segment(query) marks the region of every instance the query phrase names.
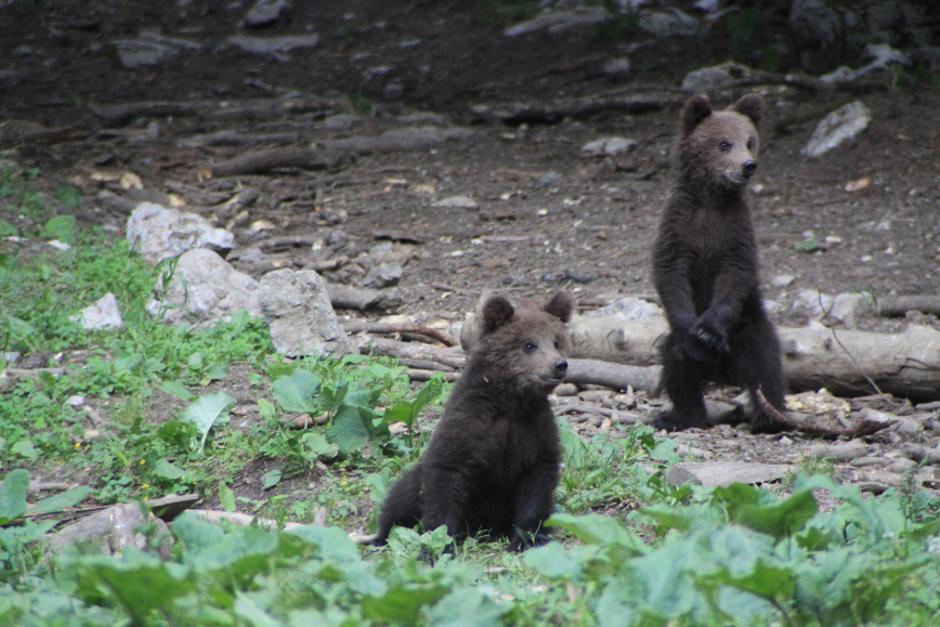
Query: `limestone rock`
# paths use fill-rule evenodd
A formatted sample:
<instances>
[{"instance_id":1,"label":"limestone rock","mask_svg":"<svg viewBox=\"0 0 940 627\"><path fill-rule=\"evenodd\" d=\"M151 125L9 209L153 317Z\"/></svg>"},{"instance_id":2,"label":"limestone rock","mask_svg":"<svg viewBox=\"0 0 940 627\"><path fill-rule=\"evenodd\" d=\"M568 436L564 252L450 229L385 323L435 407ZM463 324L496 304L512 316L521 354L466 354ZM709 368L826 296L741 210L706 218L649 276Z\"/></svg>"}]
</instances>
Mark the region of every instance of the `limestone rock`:
<instances>
[{"instance_id":1,"label":"limestone rock","mask_svg":"<svg viewBox=\"0 0 940 627\"><path fill-rule=\"evenodd\" d=\"M728 62L691 71L687 73L682 82L681 89L684 93L691 94L707 93L724 88L738 80L745 78L751 74L752 70L746 66L731 62Z\"/></svg>"},{"instance_id":2,"label":"limestone rock","mask_svg":"<svg viewBox=\"0 0 940 627\"><path fill-rule=\"evenodd\" d=\"M825 458L840 462L847 462L865 456L868 452L868 446L862 441L854 440L849 442L829 444L818 444L811 446L808 450L808 455L818 458Z\"/></svg>"},{"instance_id":3,"label":"limestone rock","mask_svg":"<svg viewBox=\"0 0 940 627\"><path fill-rule=\"evenodd\" d=\"M362 281L362 286L370 288L380 289L397 285L403 274L403 269L401 263L391 261L378 264L370 270Z\"/></svg>"},{"instance_id":4,"label":"limestone rock","mask_svg":"<svg viewBox=\"0 0 940 627\"><path fill-rule=\"evenodd\" d=\"M311 270L297 271L283 269L270 272L263 276L260 283L260 303L262 312L270 327L272 341L277 351L290 356L317 355L329 354L339 356L357 351L337 319L324 282L316 272Z\"/></svg>"},{"instance_id":5,"label":"limestone rock","mask_svg":"<svg viewBox=\"0 0 940 627\"><path fill-rule=\"evenodd\" d=\"M245 26L252 27L257 27L266 25L272 23L278 19L283 11L290 6L289 0L257 0L251 7L246 15L244 20Z\"/></svg>"},{"instance_id":6,"label":"limestone rock","mask_svg":"<svg viewBox=\"0 0 940 627\"><path fill-rule=\"evenodd\" d=\"M468 196L458 195L442 199L433 203L433 207L470 209L478 209L478 203Z\"/></svg>"},{"instance_id":7,"label":"limestone rock","mask_svg":"<svg viewBox=\"0 0 940 627\"><path fill-rule=\"evenodd\" d=\"M861 102L856 100L845 105L827 115L817 126L808 143L801 150L801 154L810 158L816 158L845 143L855 139L867 128L871 121L872 117L871 111Z\"/></svg>"},{"instance_id":8,"label":"limestone rock","mask_svg":"<svg viewBox=\"0 0 940 627\"><path fill-rule=\"evenodd\" d=\"M234 35L229 37L227 41L246 52L258 54L282 54L300 48L313 48L319 46L320 36L310 32L310 34L273 36L265 37L245 35Z\"/></svg>"},{"instance_id":9,"label":"limestone rock","mask_svg":"<svg viewBox=\"0 0 940 627\"><path fill-rule=\"evenodd\" d=\"M687 13L675 8L667 8L660 10L641 11L638 17L638 27L643 31L658 38L673 37L689 37L697 35L701 27L697 19Z\"/></svg>"},{"instance_id":10,"label":"limestone rock","mask_svg":"<svg viewBox=\"0 0 940 627\"><path fill-rule=\"evenodd\" d=\"M225 254L235 246L234 235L224 229L213 227L209 221L195 213L183 212L150 202L143 202L138 204L129 217L126 229L127 238L134 249L141 253L148 262L155 264L165 259L175 257L192 249L207 248Z\"/></svg>"},{"instance_id":11,"label":"limestone rock","mask_svg":"<svg viewBox=\"0 0 940 627\"><path fill-rule=\"evenodd\" d=\"M170 322L185 322L200 326L210 326L220 320L227 320L238 311L244 310L254 316L260 316L259 283L246 274L236 270L216 253L206 249L194 249L180 256L168 285L164 288L164 278L168 271L159 277L155 289L155 299L148 304L147 311Z\"/></svg>"},{"instance_id":12,"label":"limestone rock","mask_svg":"<svg viewBox=\"0 0 940 627\"><path fill-rule=\"evenodd\" d=\"M504 32L505 37L514 37L539 31L545 30L552 34L557 34L578 27L593 26L612 18L611 14L603 6L592 6L588 7L579 7L569 10L544 12L536 17L508 28Z\"/></svg>"},{"instance_id":13,"label":"limestone rock","mask_svg":"<svg viewBox=\"0 0 940 627\"><path fill-rule=\"evenodd\" d=\"M589 156L611 156L623 153L633 149L640 143L636 140L617 136L611 136L597 139L582 145L581 152Z\"/></svg>"},{"instance_id":14,"label":"limestone rock","mask_svg":"<svg viewBox=\"0 0 940 627\"><path fill-rule=\"evenodd\" d=\"M771 482L779 480L786 474L793 471L795 467L789 464L773 464L738 462L681 462L673 466L667 473L666 478L674 485L681 485L689 482L708 487L723 486L738 482L750 484Z\"/></svg>"},{"instance_id":15,"label":"limestone rock","mask_svg":"<svg viewBox=\"0 0 940 627\"><path fill-rule=\"evenodd\" d=\"M114 294L109 292L102 297L92 305L83 309L79 315L72 317L77 321L79 321L84 329L93 330L119 329L123 327L123 320Z\"/></svg>"}]
</instances>

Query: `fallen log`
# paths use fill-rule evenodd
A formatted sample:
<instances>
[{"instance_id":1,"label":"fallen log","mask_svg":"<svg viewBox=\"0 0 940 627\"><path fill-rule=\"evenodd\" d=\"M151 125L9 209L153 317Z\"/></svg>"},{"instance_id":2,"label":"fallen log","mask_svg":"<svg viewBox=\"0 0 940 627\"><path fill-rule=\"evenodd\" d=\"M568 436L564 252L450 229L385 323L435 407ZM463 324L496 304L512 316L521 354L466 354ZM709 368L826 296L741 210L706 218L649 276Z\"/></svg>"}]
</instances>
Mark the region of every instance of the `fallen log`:
<instances>
[{"instance_id":1,"label":"fallen log","mask_svg":"<svg viewBox=\"0 0 940 627\"><path fill-rule=\"evenodd\" d=\"M243 100L211 100L207 99L189 100L165 100L142 101L108 104L94 104L90 106L93 113L102 118L106 126L123 124L138 116L192 116L219 119L245 119L280 118L289 114L323 111L340 108L341 104L334 100L307 96L299 98Z\"/></svg>"},{"instance_id":2,"label":"fallen log","mask_svg":"<svg viewBox=\"0 0 940 627\"><path fill-rule=\"evenodd\" d=\"M841 419L827 414L821 415L812 415L795 412L781 412L771 405L759 389L757 395L758 404L767 415L788 428L810 434L836 437L840 436L857 437L863 437L880 431L896 423L892 420L874 420L856 415L853 419Z\"/></svg>"},{"instance_id":3,"label":"fallen log","mask_svg":"<svg viewBox=\"0 0 940 627\"><path fill-rule=\"evenodd\" d=\"M901 296L882 296L877 298L876 307L879 314L883 316L903 316L909 311L919 311L923 313L940 314L940 296L936 295L903 295Z\"/></svg>"},{"instance_id":4,"label":"fallen log","mask_svg":"<svg viewBox=\"0 0 940 627\"><path fill-rule=\"evenodd\" d=\"M568 371L565 377L565 381L577 384L595 384L619 390L624 390L631 387L636 390L653 391L658 386L661 370L661 366L635 366L591 359L575 359L568 359Z\"/></svg>"},{"instance_id":5,"label":"fallen log","mask_svg":"<svg viewBox=\"0 0 940 627\"><path fill-rule=\"evenodd\" d=\"M427 149L454 140L462 140L474 135L472 130L461 128L442 128L431 126L392 129L375 136L360 136L322 141L311 147L288 147L267 149L238 156L211 167L212 176L226 176L264 173L278 168L295 167L310 169L323 169L333 167L353 156L363 154Z\"/></svg>"},{"instance_id":6,"label":"fallen log","mask_svg":"<svg viewBox=\"0 0 940 627\"><path fill-rule=\"evenodd\" d=\"M333 308L350 309L361 311L374 310L391 311L396 309L404 302L400 293L397 289L387 289L379 290L367 288L361 288L335 283L328 283L327 288Z\"/></svg>"},{"instance_id":7,"label":"fallen log","mask_svg":"<svg viewBox=\"0 0 940 627\"><path fill-rule=\"evenodd\" d=\"M682 94L635 94L631 95L598 95L565 99L549 102L539 101L472 105L471 112L479 118L498 121L510 125L526 123L538 123L547 124L556 123L567 117L574 118L586 117L602 112L613 111L631 113L641 113L658 111L670 105L676 105L683 100Z\"/></svg>"},{"instance_id":8,"label":"fallen log","mask_svg":"<svg viewBox=\"0 0 940 627\"><path fill-rule=\"evenodd\" d=\"M364 354L379 355L395 357L401 360L421 360L425 362L436 362L454 369L461 369L465 363L465 355L459 348L441 348L422 343L404 342L383 338L371 337L363 337L358 339L360 353Z\"/></svg>"},{"instance_id":9,"label":"fallen log","mask_svg":"<svg viewBox=\"0 0 940 627\"><path fill-rule=\"evenodd\" d=\"M824 387L836 394L852 396L877 392L885 392L917 401L940 400L940 331L923 325L910 325L901 333L890 334L851 330L834 330L815 322L802 328L778 327L783 353L784 370L788 386L795 391L812 390ZM658 345L669 329L663 318L643 321L625 321L622 316L613 315L601 317L580 317L569 324L573 346L573 356L638 365L659 364Z\"/></svg>"},{"instance_id":10,"label":"fallen log","mask_svg":"<svg viewBox=\"0 0 940 627\"><path fill-rule=\"evenodd\" d=\"M453 338L439 331L422 325L412 324L384 323L374 322L350 321L343 324L345 331L350 334L362 332L381 334L407 334L424 336L432 340L443 344L450 347L455 346L456 342Z\"/></svg>"}]
</instances>

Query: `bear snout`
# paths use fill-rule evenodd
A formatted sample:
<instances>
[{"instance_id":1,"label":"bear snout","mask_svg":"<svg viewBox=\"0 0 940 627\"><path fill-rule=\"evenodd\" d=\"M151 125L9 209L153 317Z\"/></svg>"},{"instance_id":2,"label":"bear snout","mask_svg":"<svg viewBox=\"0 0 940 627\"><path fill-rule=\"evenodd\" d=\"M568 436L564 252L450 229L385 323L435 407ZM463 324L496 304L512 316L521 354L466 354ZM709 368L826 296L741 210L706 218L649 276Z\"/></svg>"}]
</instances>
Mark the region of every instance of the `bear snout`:
<instances>
[{"instance_id":1,"label":"bear snout","mask_svg":"<svg viewBox=\"0 0 940 627\"><path fill-rule=\"evenodd\" d=\"M743 163L742 168L743 176L749 179L756 169L758 164L756 160L748 160Z\"/></svg>"},{"instance_id":2,"label":"bear snout","mask_svg":"<svg viewBox=\"0 0 940 627\"><path fill-rule=\"evenodd\" d=\"M568 363L565 359L561 359L556 361L554 365L554 369L555 375L559 378L563 378L567 371Z\"/></svg>"}]
</instances>

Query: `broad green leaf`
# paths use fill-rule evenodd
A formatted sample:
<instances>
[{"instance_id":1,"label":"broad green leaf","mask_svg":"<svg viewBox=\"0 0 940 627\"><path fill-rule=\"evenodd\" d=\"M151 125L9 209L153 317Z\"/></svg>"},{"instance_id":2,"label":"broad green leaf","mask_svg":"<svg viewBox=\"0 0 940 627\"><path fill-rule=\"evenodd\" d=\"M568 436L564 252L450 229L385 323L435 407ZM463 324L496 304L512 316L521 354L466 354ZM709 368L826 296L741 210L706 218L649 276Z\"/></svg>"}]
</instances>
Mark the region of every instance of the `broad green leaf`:
<instances>
[{"instance_id":1,"label":"broad green leaf","mask_svg":"<svg viewBox=\"0 0 940 627\"><path fill-rule=\"evenodd\" d=\"M156 463L153 470L154 474L160 478L173 481L184 478L188 476L186 472L171 462L164 458L160 458Z\"/></svg>"},{"instance_id":2,"label":"broad green leaf","mask_svg":"<svg viewBox=\"0 0 940 627\"><path fill-rule=\"evenodd\" d=\"M725 568L717 572L701 576L702 579L706 579L714 583L730 586L768 600L783 599L791 598L795 591L796 583L795 575L790 569L783 567L768 566L762 559L757 559L750 573L734 576Z\"/></svg>"},{"instance_id":3,"label":"broad green leaf","mask_svg":"<svg viewBox=\"0 0 940 627\"><path fill-rule=\"evenodd\" d=\"M315 431L309 431L304 433L300 440L301 453L306 460L312 462L320 459L324 459L328 460L336 457L339 451L337 444L330 443L323 434Z\"/></svg>"},{"instance_id":4,"label":"broad green leaf","mask_svg":"<svg viewBox=\"0 0 940 627\"><path fill-rule=\"evenodd\" d=\"M10 448L10 452L20 456L29 460L34 460L38 458L40 454L39 450L36 449L32 441L27 439L16 441Z\"/></svg>"},{"instance_id":5,"label":"broad green leaf","mask_svg":"<svg viewBox=\"0 0 940 627\"><path fill-rule=\"evenodd\" d=\"M190 401L197 397L191 392L179 381L163 381L160 386L161 390L175 397L185 401Z\"/></svg>"},{"instance_id":6,"label":"broad green leaf","mask_svg":"<svg viewBox=\"0 0 940 627\"><path fill-rule=\"evenodd\" d=\"M349 537L345 530L335 527L325 527L313 525L306 525L292 528L284 533L296 536L308 543L319 547L322 556L331 558L341 562L356 561L360 560L358 547Z\"/></svg>"},{"instance_id":7,"label":"broad green leaf","mask_svg":"<svg viewBox=\"0 0 940 627\"><path fill-rule=\"evenodd\" d=\"M607 583L597 602L596 611L598 623L601 627L620 627L634 624L635 614L629 601L631 598L635 598L635 591L619 578L615 577L610 579Z\"/></svg>"},{"instance_id":8,"label":"broad green leaf","mask_svg":"<svg viewBox=\"0 0 940 627\"><path fill-rule=\"evenodd\" d=\"M65 209L72 210L78 207L80 203L82 195L80 190L73 186L69 185L59 185L55 190L55 195Z\"/></svg>"},{"instance_id":9,"label":"broad green leaf","mask_svg":"<svg viewBox=\"0 0 940 627\"><path fill-rule=\"evenodd\" d=\"M22 469L17 469L7 474L0 486L0 524L6 524L22 517L27 513L27 504L26 497L29 484L29 475L27 471Z\"/></svg>"},{"instance_id":10,"label":"broad green leaf","mask_svg":"<svg viewBox=\"0 0 940 627\"><path fill-rule=\"evenodd\" d=\"M674 508L669 507L662 505L651 506L640 510L642 514L654 520L661 531L672 529L677 529L683 531L687 531L692 527L694 520L692 516Z\"/></svg>"},{"instance_id":11,"label":"broad green leaf","mask_svg":"<svg viewBox=\"0 0 940 627\"><path fill-rule=\"evenodd\" d=\"M435 376L426 383L411 401L401 401L387 408L383 415L383 419L386 424L402 422L410 427L425 407L440 395L443 385L443 378Z\"/></svg>"},{"instance_id":12,"label":"broad green leaf","mask_svg":"<svg viewBox=\"0 0 940 627\"><path fill-rule=\"evenodd\" d=\"M224 391L220 391L215 393L202 396L187 407L181 419L193 423L198 429L200 438L198 448L199 452L203 449L209 431L216 422L226 417L229 407L235 402L234 398Z\"/></svg>"},{"instance_id":13,"label":"broad green leaf","mask_svg":"<svg viewBox=\"0 0 940 627\"><path fill-rule=\"evenodd\" d=\"M214 381L224 379L228 373L228 365L224 363L218 363L218 362L210 365L207 369L204 377L210 381Z\"/></svg>"},{"instance_id":14,"label":"broad green leaf","mask_svg":"<svg viewBox=\"0 0 940 627\"><path fill-rule=\"evenodd\" d=\"M273 403L272 403L266 399L258 399L257 404L260 417L266 420L272 421L276 419L277 415L276 409Z\"/></svg>"},{"instance_id":15,"label":"broad green leaf","mask_svg":"<svg viewBox=\"0 0 940 627\"><path fill-rule=\"evenodd\" d=\"M372 414L368 409L343 403L339 408L332 420L332 424L328 430L329 438L338 445L340 452L345 455L361 449L369 439Z\"/></svg>"},{"instance_id":16,"label":"broad green leaf","mask_svg":"<svg viewBox=\"0 0 940 627\"><path fill-rule=\"evenodd\" d=\"M523 555L523 562L543 576L553 579L575 580L581 574L581 564L573 558L569 551L559 542L551 542L543 546L530 549Z\"/></svg>"},{"instance_id":17,"label":"broad green leaf","mask_svg":"<svg viewBox=\"0 0 940 627\"><path fill-rule=\"evenodd\" d=\"M256 627L277 627L282 624L266 612L263 608L259 606L251 596L241 593L237 593L234 608L234 614L246 624Z\"/></svg>"},{"instance_id":18,"label":"broad green leaf","mask_svg":"<svg viewBox=\"0 0 940 627\"><path fill-rule=\"evenodd\" d=\"M550 526L562 528L587 544L597 544L616 543L632 547L636 546L639 541L626 530L621 523L610 517L598 514L576 515L558 513L551 516L546 522L546 526Z\"/></svg>"},{"instance_id":19,"label":"broad green leaf","mask_svg":"<svg viewBox=\"0 0 940 627\"><path fill-rule=\"evenodd\" d=\"M500 618L509 608L499 606L490 598L475 588L464 587L454 589L448 593L432 607L429 613L430 623L436 627L487 627L500 624Z\"/></svg>"},{"instance_id":20,"label":"broad green leaf","mask_svg":"<svg viewBox=\"0 0 940 627\"><path fill-rule=\"evenodd\" d=\"M273 469L263 474L262 479L263 490L267 490L274 487L280 483L282 475L282 471L278 469Z\"/></svg>"},{"instance_id":21,"label":"broad green leaf","mask_svg":"<svg viewBox=\"0 0 940 627\"><path fill-rule=\"evenodd\" d=\"M735 517L736 522L755 530L771 535L778 539L791 535L803 527L817 513L817 504L811 490L807 489L795 493L785 500L777 504L769 505L744 505L739 508Z\"/></svg>"},{"instance_id":22,"label":"broad green leaf","mask_svg":"<svg viewBox=\"0 0 940 627\"><path fill-rule=\"evenodd\" d=\"M151 612L158 609L171 607L175 599L191 593L195 585L178 565L164 562L157 557L142 553L133 549L125 549L120 560L107 556L85 556L68 560L66 569L74 571L80 584L77 591L80 596L93 603L103 593L115 603L123 608L136 624L151 624Z\"/></svg>"},{"instance_id":23,"label":"broad green leaf","mask_svg":"<svg viewBox=\"0 0 940 627\"><path fill-rule=\"evenodd\" d=\"M86 499L91 494L91 489L86 486L78 486L41 500L35 503L33 507L33 511L38 514L60 511L68 507L74 506Z\"/></svg>"},{"instance_id":24,"label":"broad green leaf","mask_svg":"<svg viewBox=\"0 0 940 627\"><path fill-rule=\"evenodd\" d=\"M414 624L422 607L436 602L442 598L448 591L446 587L440 584L432 583L399 584L391 588L383 595L378 597L367 596L362 599L362 607L366 616L375 621Z\"/></svg>"},{"instance_id":25,"label":"broad green leaf","mask_svg":"<svg viewBox=\"0 0 940 627\"><path fill-rule=\"evenodd\" d=\"M76 226L76 219L74 215L64 214L52 218L46 222L41 232L41 238L48 240L55 239L68 244L74 244L76 240L77 227Z\"/></svg>"},{"instance_id":26,"label":"broad green leaf","mask_svg":"<svg viewBox=\"0 0 940 627\"><path fill-rule=\"evenodd\" d=\"M224 483L219 484L219 499L221 505L225 511L232 512L236 511L235 495L232 489Z\"/></svg>"},{"instance_id":27,"label":"broad green leaf","mask_svg":"<svg viewBox=\"0 0 940 627\"><path fill-rule=\"evenodd\" d=\"M307 413L314 413L319 409L316 400L316 396L321 386L320 380L309 371L298 368L290 375L277 378L272 385L272 389L275 399L283 409L290 412Z\"/></svg>"}]
</instances>

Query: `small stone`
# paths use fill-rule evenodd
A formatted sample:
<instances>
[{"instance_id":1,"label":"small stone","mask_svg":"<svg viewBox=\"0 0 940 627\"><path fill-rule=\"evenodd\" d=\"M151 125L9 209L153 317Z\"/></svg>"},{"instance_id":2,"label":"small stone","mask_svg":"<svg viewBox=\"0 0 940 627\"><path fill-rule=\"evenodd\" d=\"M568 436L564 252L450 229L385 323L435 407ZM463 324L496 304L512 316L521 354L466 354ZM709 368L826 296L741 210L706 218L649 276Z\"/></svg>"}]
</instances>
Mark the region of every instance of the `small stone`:
<instances>
[{"instance_id":1,"label":"small stone","mask_svg":"<svg viewBox=\"0 0 940 627\"><path fill-rule=\"evenodd\" d=\"M85 397L78 395L73 395L66 400L66 404L72 407L78 407L84 404L85 400Z\"/></svg>"},{"instance_id":2,"label":"small stone","mask_svg":"<svg viewBox=\"0 0 940 627\"><path fill-rule=\"evenodd\" d=\"M897 458L891 462L891 463L884 467L884 471L900 474L902 474L918 466L918 463L910 459L904 458Z\"/></svg>"},{"instance_id":3,"label":"small stone","mask_svg":"<svg viewBox=\"0 0 940 627\"><path fill-rule=\"evenodd\" d=\"M478 208L478 203L468 196L457 195L445 198L435 202L432 206L444 208L457 208L474 210Z\"/></svg>"},{"instance_id":4,"label":"small stone","mask_svg":"<svg viewBox=\"0 0 940 627\"><path fill-rule=\"evenodd\" d=\"M266 25L276 21L284 10L289 6L288 0L257 0L247 13L244 22L247 27L257 27Z\"/></svg>"},{"instance_id":5,"label":"small stone","mask_svg":"<svg viewBox=\"0 0 940 627\"><path fill-rule=\"evenodd\" d=\"M692 37L699 33L701 27L697 19L686 13L676 8L668 8L663 10L642 11L639 15L637 24L640 29L658 38L673 37Z\"/></svg>"},{"instance_id":6,"label":"small stone","mask_svg":"<svg viewBox=\"0 0 940 627\"><path fill-rule=\"evenodd\" d=\"M811 446L808 450L808 455L812 457L831 459L835 461L844 462L866 455L868 451L868 446L864 443L858 440L854 440L849 442L830 444L819 444Z\"/></svg>"},{"instance_id":7,"label":"small stone","mask_svg":"<svg viewBox=\"0 0 940 627\"><path fill-rule=\"evenodd\" d=\"M621 78L628 75L631 66L629 59L624 57L607 60L604 64L602 70L604 75L610 78Z\"/></svg>"},{"instance_id":8,"label":"small stone","mask_svg":"<svg viewBox=\"0 0 940 627\"><path fill-rule=\"evenodd\" d=\"M57 239L53 239L46 242L49 246L61 251L65 251L71 249L71 245L67 243L61 241Z\"/></svg>"},{"instance_id":9,"label":"small stone","mask_svg":"<svg viewBox=\"0 0 940 627\"><path fill-rule=\"evenodd\" d=\"M578 27L590 27L605 21L612 17L611 13L601 6L591 6L589 7L579 7L564 11L547 11L531 19L515 25L507 29L503 33L505 37L513 37L545 30L552 34L557 34Z\"/></svg>"},{"instance_id":10,"label":"small stone","mask_svg":"<svg viewBox=\"0 0 940 627\"><path fill-rule=\"evenodd\" d=\"M536 182L535 185L538 188L544 188L552 186L559 182L561 178L560 174L554 171L549 171L541 176Z\"/></svg>"},{"instance_id":11,"label":"small stone","mask_svg":"<svg viewBox=\"0 0 940 627\"><path fill-rule=\"evenodd\" d=\"M320 124L320 127L326 130L347 130L358 124L363 120L359 115L345 114L337 114L325 118Z\"/></svg>"},{"instance_id":12,"label":"small stone","mask_svg":"<svg viewBox=\"0 0 940 627\"><path fill-rule=\"evenodd\" d=\"M681 89L684 93L691 94L707 93L718 90L748 76L752 71L746 66L730 62L701 68L687 73L681 85Z\"/></svg>"},{"instance_id":13,"label":"small stone","mask_svg":"<svg viewBox=\"0 0 940 627\"><path fill-rule=\"evenodd\" d=\"M921 421L905 416L898 416L894 418L898 421L894 428L897 433L907 436L912 436L920 434L924 431L924 426Z\"/></svg>"},{"instance_id":14,"label":"small stone","mask_svg":"<svg viewBox=\"0 0 940 627\"><path fill-rule=\"evenodd\" d=\"M79 321L84 329L91 330L98 330L119 329L123 327L123 323L116 298L110 291L92 305L82 310L81 314L72 317L73 320Z\"/></svg>"},{"instance_id":15,"label":"small stone","mask_svg":"<svg viewBox=\"0 0 940 627\"><path fill-rule=\"evenodd\" d=\"M299 35L288 35L265 37L260 37L240 34L231 36L227 39L228 42L246 52L258 54L279 54L302 48L313 48L318 46L320 41L319 35L312 33Z\"/></svg>"},{"instance_id":16,"label":"small stone","mask_svg":"<svg viewBox=\"0 0 940 627\"><path fill-rule=\"evenodd\" d=\"M401 264L396 262L383 262L371 269L362 281L362 285L365 287L380 289L397 285L403 274L403 268Z\"/></svg>"},{"instance_id":17,"label":"small stone","mask_svg":"<svg viewBox=\"0 0 940 627\"><path fill-rule=\"evenodd\" d=\"M582 145L581 152L589 156L611 156L623 153L633 149L640 143L636 140L617 136L610 136L597 139Z\"/></svg>"},{"instance_id":18,"label":"small stone","mask_svg":"<svg viewBox=\"0 0 940 627\"><path fill-rule=\"evenodd\" d=\"M772 280L772 284L774 287L783 288L787 287L793 283L795 279L794 275L785 274L775 276Z\"/></svg>"},{"instance_id":19,"label":"small stone","mask_svg":"<svg viewBox=\"0 0 940 627\"><path fill-rule=\"evenodd\" d=\"M575 384L571 383L562 383L554 389L555 396L562 397L568 397L576 395L578 392L578 388Z\"/></svg>"},{"instance_id":20,"label":"small stone","mask_svg":"<svg viewBox=\"0 0 940 627\"><path fill-rule=\"evenodd\" d=\"M850 464L856 467L877 466L885 465L888 461L886 458L877 456L863 456L858 458L851 460Z\"/></svg>"},{"instance_id":21,"label":"small stone","mask_svg":"<svg viewBox=\"0 0 940 627\"><path fill-rule=\"evenodd\" d=\"M810 158L816 158L845 143L853 140L867 128L871 121L872 117L871 111L860 101L853 101L828 114L817 126L809 141L801 150L801 154Z\"/></svg>"},{"instance_id":22,"label":"small stone","mask_svg":"<svg viewBox=\"0 0 940 627\"><path fill-rule=\"evenodd\" d=\"M177 256L189 250L200 248L208 248L218 252L226 253L235 246L234 234L223 229L214 227L205 218L193 213L185 212L148 202L142 202L137 205L128 219L126 228L127 238L133 248L139 252L148 262L155 264L165 259Z\"/></svg>"}]
</instances>

